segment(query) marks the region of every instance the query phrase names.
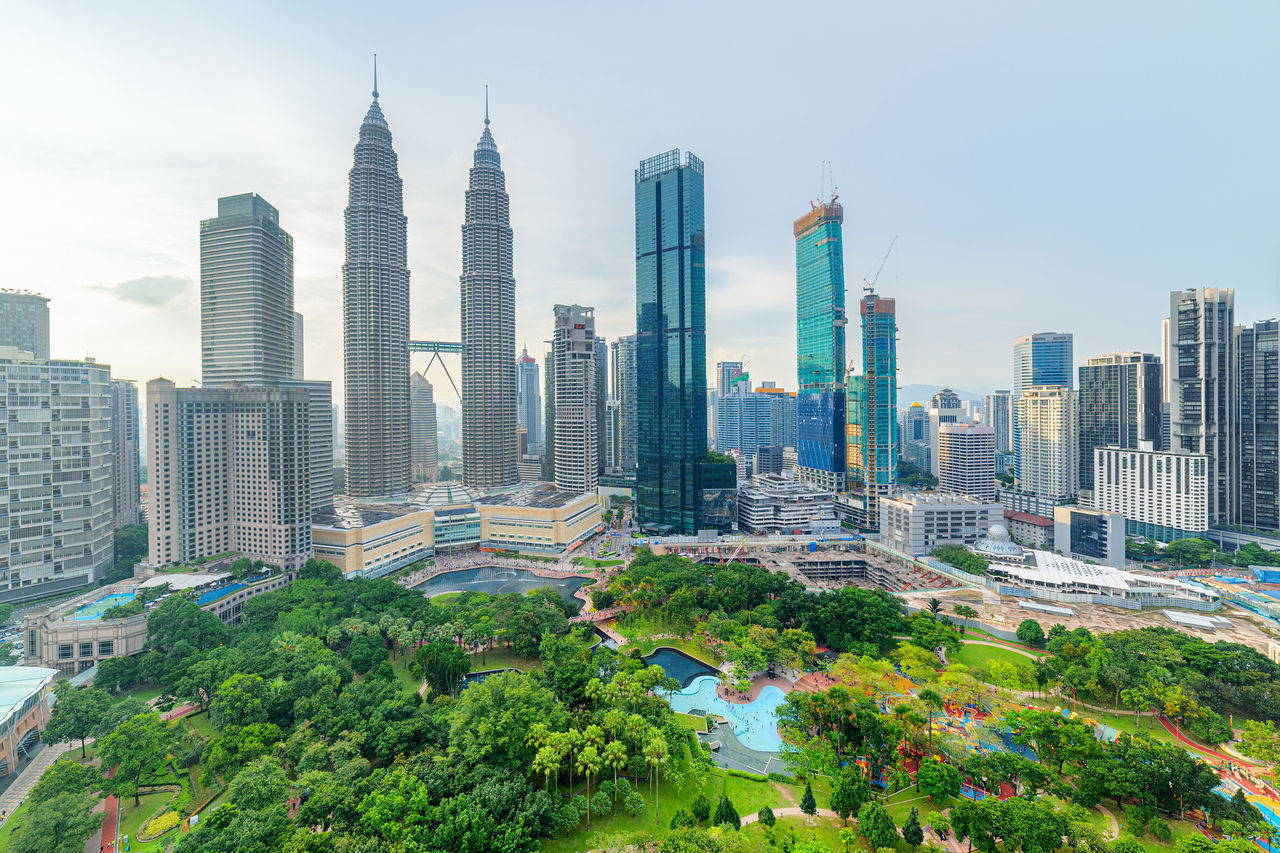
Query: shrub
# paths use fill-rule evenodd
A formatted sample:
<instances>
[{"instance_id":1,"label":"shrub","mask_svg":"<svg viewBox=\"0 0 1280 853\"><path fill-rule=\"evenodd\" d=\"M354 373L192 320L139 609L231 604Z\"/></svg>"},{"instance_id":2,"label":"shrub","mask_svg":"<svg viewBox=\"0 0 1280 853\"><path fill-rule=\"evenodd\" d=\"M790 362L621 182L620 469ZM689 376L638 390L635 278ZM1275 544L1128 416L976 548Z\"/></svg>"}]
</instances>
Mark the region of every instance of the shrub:
<instances>
[{"instance_id":1,"label":"shrub","mask_svg":"<svg viewBox=\"0 0 1280 853\"><path fill-rule=\"evenodd\" d=\"M776 824L776 818L771 808L766 806L758 812L758 822L765 826L772 827Z\"/></svg>"},{"instance_id":2,"label":"shrub","mask_svg":"<svg viewBox=\"0 0 1280 853\"><path fill-rule=\"evenodd\" d=\"M705 822L709 818L711 810L710 802L703 793L699 793L692 802L690 807L692 815L698 822Z\"/></svg>"},{"instance_id":3,"label":"shrub","mask_svg":"<svg viewBox=\"0 0 1280 853\"><path fill-rule=\"evenodd\" d=\"M176 812L172 811L168 811L154 818L146 824L145 833L149 838L155 838L176 827L181 823L181 816Z\"/></svg>"}]
</instances>

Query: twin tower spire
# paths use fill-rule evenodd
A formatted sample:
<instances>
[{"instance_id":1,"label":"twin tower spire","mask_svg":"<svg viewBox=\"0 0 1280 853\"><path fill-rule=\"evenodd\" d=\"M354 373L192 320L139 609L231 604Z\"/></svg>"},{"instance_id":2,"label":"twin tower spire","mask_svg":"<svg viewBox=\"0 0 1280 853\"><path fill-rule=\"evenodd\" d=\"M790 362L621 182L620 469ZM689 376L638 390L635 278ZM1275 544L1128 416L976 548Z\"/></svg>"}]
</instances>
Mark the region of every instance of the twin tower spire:
<instances>
[{"instance_id":1,"label":"twin tower spire","mask_svg":"<svg viewBox=\"0 0 1280 853\"><path fill-rule=\"evenodd\" d=\"M346 257L343 267L344 357L347 491L356 498L392 497L411 489L411 456L409 444L409 271L407 267L407 229L398 164L389 127L380 108L375 54L372 102L361 127L349 180L349 202L345 212ZM514 287L509 202L497 147L489 130L488 94L486 85L484 127L476 151L465 201L462 268L460 279L462 364L463 478L467 485L482 491L518 483L517 463Z\"/></svg>"}]
</instances>

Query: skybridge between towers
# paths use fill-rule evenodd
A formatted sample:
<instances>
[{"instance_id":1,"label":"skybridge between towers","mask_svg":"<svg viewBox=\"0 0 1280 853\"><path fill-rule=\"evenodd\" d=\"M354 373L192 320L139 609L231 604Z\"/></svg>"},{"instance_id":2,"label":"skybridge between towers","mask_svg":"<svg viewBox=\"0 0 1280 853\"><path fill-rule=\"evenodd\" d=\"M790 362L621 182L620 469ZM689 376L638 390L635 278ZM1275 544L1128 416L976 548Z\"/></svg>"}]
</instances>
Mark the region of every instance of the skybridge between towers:
<instances>
[{"instance_id":1,"label":"skybridge between towers","mask_svg":"<svg viewBox=\"0 0 1280 853\"><path fill-rule=\"evenodd\" d=\"M440 355L445 354L462 354L463 348L461 342L427 341L409 340L407 349L412 353L418 352L431 353L431 357L424 371L424 375L438 360L459 399L461 399L460 392Z\"/></svg>"}]
</instances>

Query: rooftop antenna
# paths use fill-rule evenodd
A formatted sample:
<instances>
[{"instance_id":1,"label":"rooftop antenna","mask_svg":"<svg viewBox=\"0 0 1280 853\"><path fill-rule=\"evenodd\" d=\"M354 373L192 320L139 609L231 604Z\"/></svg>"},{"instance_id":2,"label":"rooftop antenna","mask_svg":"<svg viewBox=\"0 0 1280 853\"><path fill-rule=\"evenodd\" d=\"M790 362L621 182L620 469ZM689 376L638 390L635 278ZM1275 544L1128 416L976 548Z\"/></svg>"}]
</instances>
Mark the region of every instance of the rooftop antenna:
<instances>
[{"instance_id":1,"label":"rooftop antenna","mask_svg":"<svg viewBox=\"0 0 1280 853\"><path fill-rule=\"evenodd\" d=\"M485 84L485 125L488 126L490 122L489 117L488 89L488 86L489 85Z\"/></svg>"},{"instance_id":2,"label":"rooftop antenna","mask_svg":"<svg viewBox=\"0 0 1280 853\"><path fill-rule=\"evenodd\" d=\"M377 60L376 53L373 54L374 66L374 71L373 90L372 94L375 101L379 96L377 81Z\"/></svg>"}]
</instances>

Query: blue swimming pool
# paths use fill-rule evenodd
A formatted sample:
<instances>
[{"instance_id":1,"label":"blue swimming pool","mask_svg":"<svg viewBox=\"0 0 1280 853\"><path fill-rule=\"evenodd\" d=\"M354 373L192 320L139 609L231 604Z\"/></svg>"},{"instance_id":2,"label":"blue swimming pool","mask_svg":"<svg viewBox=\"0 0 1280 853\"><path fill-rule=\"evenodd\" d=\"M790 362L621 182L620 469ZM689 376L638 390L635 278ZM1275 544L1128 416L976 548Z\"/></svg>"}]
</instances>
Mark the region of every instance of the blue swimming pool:
<instances>
[{"instance_id":1,"label":"blue swimming pool","mask_svg":"<svg viewBox=\"0 0 1280 853\"><path fill-rule=\"evenodd\" d=\"M201 594L197 600L197 604L202 606L216 600L226 596L235 591L244 588L245 584L236 583L213 590Z\"/></svg>"},{"instance_id":2,"label":"blue swimming pool","mask_svg":"<svg viewBox=\"0 0 1280 853\"><path fill-rule=\"evenodd\" d=\"M646 664L660 666L668 676L686 686L696 677L709 675L713 676L717 674L717 670L713 667L676 649L668 647L661 647L643 658Z\"/></svg>"},{"instance_id":3,"label":"blue swimming pool","mask_svg":"<svg viewBox=\"0 0 1280 853\"><path fill-rule=\"evenodd\" d=\"M724 717L729 723L735 735L744 747L763 752L781 752L782 742L778 731L776 710L785 700L785 695L778 687L771 685L764 687L759 696L750 703L743 705L726 702L715 694L717 677L704 675L695 678L678 692L665 695L673 710L682 713L697 711Z\"/></svg>"},{"instance_id":4,"label":"blue swimming pool","mask_svg":"<svg viewBox=\"0 0 1280 853\"><path fill-rule=\"evenodd\" d=\"M134 593L117 593L108 595L103 598L79 608L74 612L74 619L78 621L86 621L99 619L103 612L113 607L122 605L135 598Z\"/></svg>"}]
</instances>

